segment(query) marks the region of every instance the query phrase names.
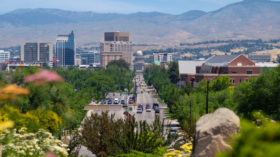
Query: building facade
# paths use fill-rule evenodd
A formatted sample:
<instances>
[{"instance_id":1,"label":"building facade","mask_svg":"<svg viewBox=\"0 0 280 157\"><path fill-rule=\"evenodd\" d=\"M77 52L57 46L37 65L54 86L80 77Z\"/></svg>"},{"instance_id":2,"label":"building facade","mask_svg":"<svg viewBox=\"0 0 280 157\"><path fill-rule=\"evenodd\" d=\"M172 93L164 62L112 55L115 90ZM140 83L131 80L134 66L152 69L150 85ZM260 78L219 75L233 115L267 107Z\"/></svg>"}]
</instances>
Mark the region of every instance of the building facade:
<instances>
[{"instance_id":1,"label":"building facade","mask_svg":"<svg viewBox=\"0 0 280 157\"><path fill-rule=\"evenodd\" d=\"M154 63L155 61L164 62L168 62L173 61L172 57L172 53L166 52L155 52L153 53L154 57Z\"/></svg>"},{"instance_id":2,"label":"building facade","mask_svg":"<svg viewBox=\"0 0 280 157\"><path fill-rule=\"evenodd\" d=\"M271 60L271 54L269 53L258 54L254 53L250 53L248 56L249 59L256 62L256 63L259 62L270 62Z\"/></svg>"},{"instance_id":3,"label":"building facade","mask_svg":"<svg viewBox=\"0 0 280 157\"><path fill-rule=\"evenodd\" d=\"M59 66L61 66L65 67L71 65L75 65L76 46L74 36L73 30L69 35L58 35L58 37L56 39L56 57L58 61L57 61Z\"/></svg>"},{"instance_id":4,"label":"building facade","mask_svg":"<svg viewBox=\"0 0 280 157\"><path fill-rule=\"evenodd\" d=\"M43 62L52 61L53 55L53 45L50 43L31 42L30 42L24 42L26 43L21 43L21 55L20 53L21 62L28 63Z\"/></svg>"},{"instance_id":5,"label":"building facade","mask_svg":"<svg viewBox=\"0 0 280 157\"><path fill-rule=\"evenodd\" d=\"M222 56L214 56L210 58L204 62L200 65L196 65L195 69L195 73L192 73L184 72L183 68L189 68L185 66L187 65L180 65L181 64L183 64L183 60L181 63L179 61L180 84L185 85L187 84L185 83L191 83L193 87L194 86L199 83L202 79L206 79L207 80L212 79L221 74L220 76L226 76L230 77L230 78L232 85L245 81L249 81L249 77L253 78L259 75L260 75L260 66L256 66L254 62L243 55L226 55Z\"/></svg>"},{"instance_id":6,"label":"building facade","mask_svg":"<svg viewBox=\"0 0 280 157\"><path fill-rule=\"evenodd\" d=\"M90 51L86 52L81 52L81 64L79 65L88 65L92 64L96 65L100 65L100 53L97 51Z\"/></svg>"},{"instance_id":7,"label":"building facade","mask_svg":"<svg viewBox=\"0 0 280 157\"><path fill-rule=\"evenodd\" d=\"M137 51L134 61L134 68L136 71L137 72L143 72L145 69L144 59L142 51L138 50L140 51Z\"/></svg>"},{"instance_id":8,"label":"building facade","mask_svg":"<svg viewBox=\"0 0 280 157\"><path fill-rule=\"evenodd\" d=\"M104 43L101 43L100 46L101 63L103 67L106 67L110 61L115 60L123 59L130 64L130 67L132 67L132 42L129 41L129 33L127 32L105 32L104 35Z\"/></svg>"},{"instance_id":9,"label":"building facade","mask_svg":"<svg viewBox=\"0 0 280 157\"><path fill-rule=\"evenodd\" d=\"M5 60L10 58L10 52L8 51L0 50L0 63L4 63L5 61Z\"/></svg>"}]
</instances>

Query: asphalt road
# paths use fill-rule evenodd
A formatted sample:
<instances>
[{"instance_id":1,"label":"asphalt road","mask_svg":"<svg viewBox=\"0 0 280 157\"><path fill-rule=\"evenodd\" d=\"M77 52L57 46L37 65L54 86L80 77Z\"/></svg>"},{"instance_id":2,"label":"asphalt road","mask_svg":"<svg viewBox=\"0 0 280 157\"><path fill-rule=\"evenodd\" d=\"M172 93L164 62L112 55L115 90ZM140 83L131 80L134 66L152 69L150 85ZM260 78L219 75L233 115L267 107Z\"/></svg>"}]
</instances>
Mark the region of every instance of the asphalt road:
<instances>
[{"instance_id":1,"label":"asphalt road","mask_svg":"<svg viewBox=\"0 0 280 157\"><path fill-rule=\"evenodd\" d=\"M137 121L141 121L146 120L151 125L154 120L156 115L160 116L160 118L162 121L165 117L163 109L166 105L159 104L160 112L161 113L155 113L155 110L151 109L151 112L146 112L146 104L150 104L151 108L153 104L153 103L157 103L157 100L152 93L148 94L147 92L143 92L141 95L141 91L147 91L149 90L145 87L143 88L139 85L141 85L141 81L144 81L143 77L138 77L140 78L136 79L136 83L138 87L137 102L136 106L133 105L128 103L129 97L132 97L132 95L119 95L121 94L117 93L116 92L114 96L113 93L108 93L106 100L106 104L110 98L111 99L113 104L115 98L119 98L119 100L120 100L124 99L128 105L128 106L133 108L133 110L128 112L132 115L135 115L135 117ZM109 115L111 114L115 114L115 119L124 118L123 111L124 113L125 109L117 111L109 111ZM80 150L79 155L87 155L90 157L96 156L86 149L86 147L82 147L81 152ZM137 108L139 104L143 104L143 112L141 113L135 113L137 112ZM96 110L92 111L88 111L87 116L90 116L91 113L96 113L101 114L102 110ZM165 121L165 125L169 122Z\"/></svg>"}]
</instances>

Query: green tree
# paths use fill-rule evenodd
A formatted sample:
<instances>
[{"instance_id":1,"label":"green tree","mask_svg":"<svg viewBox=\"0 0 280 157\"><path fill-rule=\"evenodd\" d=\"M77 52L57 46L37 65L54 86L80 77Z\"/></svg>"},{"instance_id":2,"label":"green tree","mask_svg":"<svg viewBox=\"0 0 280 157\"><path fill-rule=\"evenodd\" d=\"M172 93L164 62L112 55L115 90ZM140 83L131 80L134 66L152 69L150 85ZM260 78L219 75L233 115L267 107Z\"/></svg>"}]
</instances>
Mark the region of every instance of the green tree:
<instances>
[{"instance_id":1,"label":"green tree","mask_svg":"<svg viewBox=\"0 0 280 157\"><path fill-rule=\"evenodd\" d=\"M176 84L179 78L179 71L178 62L170 62L168 69L168 73L170 81L175 84Z\"/></svg>"},{"instance_id":2,"label":"green tree","mask_svg":"<svg viewBox=\"0 0 280 157\"><path fill-rule=\"evenodd\" d=\"M128 63L123 59L118 59L120 60L113 60L108 63L107 68L110 66L115 65L120 68L122 68L122 67L128 70L129 70L129 68L130 64Z\"/></svg>"},{"instance_id":3,"label":"green tree","mask_svg":"<svg viewBox=\"0 0 280 157\"><path fill-rule=\"evenodd\" d=\"M105 95L105 93L108 92L114 91L115 87L115 82L111 77L104 75L96 75L92 77L87 80L87 85L91 87L96 87L96 93L101 92L104 97Z\"/></svg>"}]
</instances>

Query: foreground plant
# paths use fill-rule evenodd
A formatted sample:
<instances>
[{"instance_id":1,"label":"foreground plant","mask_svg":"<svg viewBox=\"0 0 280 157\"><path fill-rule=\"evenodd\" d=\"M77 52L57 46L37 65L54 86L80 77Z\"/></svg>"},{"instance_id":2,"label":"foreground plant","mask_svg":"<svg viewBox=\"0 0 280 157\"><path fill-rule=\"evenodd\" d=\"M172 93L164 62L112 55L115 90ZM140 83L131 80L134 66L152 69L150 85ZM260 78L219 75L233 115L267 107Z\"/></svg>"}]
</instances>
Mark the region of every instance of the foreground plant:
<instances>
[{"instance_id":1,"label":"foreground plant","mask_svg":"<svg viewBox=\"0 0 280 157\"><path fill-rule=\"evenodd\" d=\"M23 157L27 156L30 157L34 157L43 156L46 152L50 151L55 153L56 154L61 157L65 157L68 156L67 149L67 145L63 144L60 140L58 140L52 136L52 134L42 129L35 133L26 133L26 128L21 128L17 133L15 128L12 132L10 130L6 130L0 133L0 140L3 139L8 136L12 137L9 143L5 145L3 145L3 156L19 157Z\"/></svg>"},{"instance_id":2,"label":"foreground plant","mask_svg":"<svg viewBox=\"0 0 280 157\"><path fill-rule=\"evenodd\" d=\"M239 135L233 137L233 138L230 144L232 147L232 151L227 152L223 152L218 155L218 157L246 157L244 156L253 157L274 157L279 156L280 152L280 125L278 122L276 123L270 120L258 112L253 114L255 121L255 122L250 121L246 120L241 120L241 131Z\"/></svg>"}]
</instances>

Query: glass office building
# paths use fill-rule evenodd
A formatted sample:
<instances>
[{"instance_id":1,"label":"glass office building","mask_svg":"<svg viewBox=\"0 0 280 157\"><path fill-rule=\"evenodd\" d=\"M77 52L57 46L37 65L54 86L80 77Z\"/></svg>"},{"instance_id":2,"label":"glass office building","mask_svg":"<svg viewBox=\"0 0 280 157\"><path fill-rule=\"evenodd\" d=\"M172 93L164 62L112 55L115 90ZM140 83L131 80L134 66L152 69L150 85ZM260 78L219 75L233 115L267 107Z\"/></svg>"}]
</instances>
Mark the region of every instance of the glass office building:
<instances>
[{"instance_id":1,"label":"glass office building","mask_svg":"<svg viewBox=\"0 0 280 157\"><path fill-rule=\"evenodd\" d=\"M58 65L61 66L75 65L75 57L76 51L74 35L73 31L68 35L58 35L57 39L56 40L56 56L58 61Z\"/></svg>"},{"instance_id":2,"label":"glass office building","mask_svg":"<svg viewBox=\"0 0 280 157\"><path fill-rule=\"evenodd\" d=\"M100 53L97 51L91 51L87 52L81 52L81 65L85 65L96 64L100 64Z\"/></svg>"}]
</instances>

